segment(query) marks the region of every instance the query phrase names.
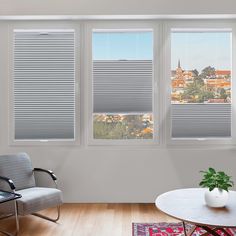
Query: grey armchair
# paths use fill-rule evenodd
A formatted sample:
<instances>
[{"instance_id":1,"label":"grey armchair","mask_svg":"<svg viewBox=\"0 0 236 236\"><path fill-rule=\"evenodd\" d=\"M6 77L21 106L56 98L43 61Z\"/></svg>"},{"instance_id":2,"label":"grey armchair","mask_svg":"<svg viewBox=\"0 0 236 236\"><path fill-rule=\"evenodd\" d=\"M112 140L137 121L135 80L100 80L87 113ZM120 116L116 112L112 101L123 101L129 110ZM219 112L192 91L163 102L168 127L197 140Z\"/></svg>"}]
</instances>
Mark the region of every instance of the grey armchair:
<instances>
[{"instance_id":1,"label":"grey armchair","mask_svg":"<svg viewBox=\"0 0 236 236\"><path fill-rule=\"evenodd\" d=\"M33 169L31 163L29 156L25 153L21 153L13 155L4 155L0 156L0 189L7 190L11 189L14 192L18 193L22 195L22 197L16 200L16 206L15 204L16 212L16 222L17 234L19 231L19 222L18 215L24 216L30 214L55 222L59 219L60 215L60 206L62 203L62 193L57 187L57 179L55 175L52 171L39 168ZM37 187L34 173L35 171L47 174L50 176L55 185L55 188ZM0 208L0 212L5 213L0 219L4 219L5 218L13 215L14 210L13 205L5 204L1 204ZM37 212L45 209L51 207L57 207L57 217L53 219L38 213Z\"/></svg>"}]
</instances>

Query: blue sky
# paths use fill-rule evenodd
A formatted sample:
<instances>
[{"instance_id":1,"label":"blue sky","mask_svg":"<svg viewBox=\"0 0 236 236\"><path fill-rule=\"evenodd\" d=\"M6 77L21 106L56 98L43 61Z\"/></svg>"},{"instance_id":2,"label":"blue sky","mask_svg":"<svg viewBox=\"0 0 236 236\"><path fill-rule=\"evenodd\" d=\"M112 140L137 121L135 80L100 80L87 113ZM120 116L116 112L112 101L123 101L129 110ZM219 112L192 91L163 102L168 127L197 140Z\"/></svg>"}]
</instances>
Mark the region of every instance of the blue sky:
<instances>
[{"instance_id":1,"label":"blue sky","mask_svg":"<svg viewBox=\"0 0 236 236\"><path fill-rule=\"evenodd\" d=\"M109 60L130 59L138 59L142 60L147 59L153 59L153 41L152 32L114 32L110 33L102 32L104 33L98 32L93 32L93 60L105 59Z\"/></svg>"},{"instance_id":2,"label":"blue sky","mask_svg":"<svg viewBox=\"0 0 236 236\"><path fill-rule=\"evenodd\" d=\"M189 70L196 69L200 71L207 66L212 66L218 69L231 69L231 32L193 32L190 33L186 32L173 32L171 36L171 68L176 69L179 59L180 59L182 69ZM93 59L97 60L106 59L106 60L131 59L141 60L153 58L153 36L152 32L93 32Z\"/></svg>"},{"instance_id":3,"label":"blue sky","mask_svg":"<svg viewBox=\"0 0 236 236\"><path fill-rule=\"evenodd\" d=\"M172 69L176 69L179 58L181 62L181 67L186 70L196 69L200 71L207 66L212 66L218 69L231 69L231 32L210 32L212 33L204 32L192 32L190 33L186 32L182 33L174 32L171 36L171 65Z\"/></svg>"}]
</instances>

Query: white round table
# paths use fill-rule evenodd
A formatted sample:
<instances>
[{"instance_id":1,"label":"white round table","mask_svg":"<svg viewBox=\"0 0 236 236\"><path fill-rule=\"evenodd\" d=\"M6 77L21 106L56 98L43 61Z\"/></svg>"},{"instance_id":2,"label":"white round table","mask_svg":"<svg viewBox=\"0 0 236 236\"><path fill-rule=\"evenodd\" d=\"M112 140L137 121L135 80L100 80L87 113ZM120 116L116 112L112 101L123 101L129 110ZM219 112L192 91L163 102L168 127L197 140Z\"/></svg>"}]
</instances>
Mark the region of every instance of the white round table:
<instances>
[{"instance_id":1,"label":"white round table","mask_svg":"<svg viewBox=\"0 0 236 236\"><path fill-rule=\"evenodd\" d=\"M164 193L157 197L155 203L157 208L161 211L170 216L180 220L183 222L185 233L187 235L185 223L188 222L194 225L193 229L187 233L191 235L197 227L201 227L209 233L216 236L220 235L215 230L220 230L227 235L229 235L224 228L231 227L229 228L236 227L236 191L230 191L229 200L226 207L220 208L214 208L208 207L205 203L204 197L205 189L199 188L190 188L188 189L179 189Z\"/></svg>"}]
</instances>

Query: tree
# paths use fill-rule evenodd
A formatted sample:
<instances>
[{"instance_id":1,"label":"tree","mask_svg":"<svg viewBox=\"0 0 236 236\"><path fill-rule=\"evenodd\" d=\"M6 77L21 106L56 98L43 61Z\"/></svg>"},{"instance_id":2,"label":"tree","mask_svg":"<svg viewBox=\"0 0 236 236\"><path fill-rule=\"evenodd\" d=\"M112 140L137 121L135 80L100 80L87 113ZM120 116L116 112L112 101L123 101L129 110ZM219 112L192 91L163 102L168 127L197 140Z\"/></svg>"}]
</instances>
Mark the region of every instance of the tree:
<instances>
[{"instance_id":1,"label":"tree","mask_svg":"<svg viewBox=\"0 0 236 236\"><path fill-rule=\"evenodd\" d=\"M192 71L194 75L194 83L196 83L196 85L204 86L204 81L199 75L199 73L197 69L195 69Z\"/></svg>"},{"instance_id":2,"label":"tree","mask_svg":"<svg viewBox=\"0 0 236 236\"><path fill-rule=\"evenodd\" d=\"M192 69L192 74L193 72L194 76L198 77L199 75L199 71L196 69L194 69L193 71Z\"/></svg>"},{"instance_id":3,"label":"tree","mask_svg":"<svg viewBox=\"0 0 236 236\"><path fill-rule=\"evenodd\" d=\"M221 88L220 93L220 98L222 99L226 99L227 97L227 96L226 92L224 88Z\"/></svg>"},{"instance_id":4,"label":"tree","mask_svg":"<svg viewBox=\"0 0 236 236\"><path fill-rule=\"evenodd\" d=\"M202 103L206 101L211 98L214 98L214 93L210 91L206 91L204 87L204 83L202 79L199 78L194 80L194 83L188 85L184 92L182 96L183 99L190 100L190 102L197 103Z\"/></svg>"},{"instance_id":5,"label":"tree","mask_svg":"<svg viewBox=\"0 0 236 236\"><path fill-rule=\"evenodd\" d=\"M152 130L152 128L153 128L151 123L143 119L143 115L106 115L105 117L102 115L95 115L94 118L93 126L94 134L93 134L95 139L139 139L141 138L150 139L154 136L152 132L142 132L144 131L148 131L144 129L148 129Z\"/></svg>"},{"instance_id":6,"label":"tree","mask_svg":"<svg viewBox=\"0 0 236 236\"><path fill-rule=\"evenodd\" d=\"M202 70L202 71L200 75L200 78L204 79L215 78L215 73L216 75L215 70L215 68L210 66L206 67Z\"/></svg>"},{"instance_id":7,"label":"tree","mask_svg":"<svg viewBox=\"0 0 236 236\"><path fill-rule=\"evenodd\" d=\"M196 102L196 97L200 94L201 90L201 88L198 84L194 83L188 85L187 86L183 94L182 95L182 99L189 100L191 100L191 102Z\"/></svg>"},{"instance_id":8,"label":"tree","mask_svg":"<svg viewBox=\"0 0 236 236\"><path fill-rule=\"evenodd\" d=\"M195 85L201 87L201 90L204 86L204 80L203 79L199 77L195 77L194 80Z\"/></svg>"},{"instance_id":9,"label":"tree","mask_svg":"<svg viewBox=\"0 0 236 236\"><path fill-rule=\"evenodd\" d=\"M207 101L210 99L213 99L215 97L214 92L210 91L203 91L201 94L201 98L202 102Z\"/></svg>"}]
</instances>

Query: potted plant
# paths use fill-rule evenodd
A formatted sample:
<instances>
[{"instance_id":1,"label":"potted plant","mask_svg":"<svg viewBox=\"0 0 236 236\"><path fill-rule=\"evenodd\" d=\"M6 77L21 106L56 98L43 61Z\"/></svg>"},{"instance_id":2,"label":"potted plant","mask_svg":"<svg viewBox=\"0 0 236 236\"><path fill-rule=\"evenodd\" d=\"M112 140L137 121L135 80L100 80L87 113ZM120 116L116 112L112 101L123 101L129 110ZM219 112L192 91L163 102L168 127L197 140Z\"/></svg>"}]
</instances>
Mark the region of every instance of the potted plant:
<instances>
[{"instance_id":1,"label":"potted plant","mask_svg":"<svg viewBox=\"0 0 236 236\"><path fill-rule=\"evenodd\" d=\"M231 176L229 176L222 171L217 172L215 169L210 167L207 171L201 171L202 174L203 172L203 180L198 184L202 187L208 188L205 193L205 200L207 205L211 207L223 207L226 205L229 195L229 188L233 186L233 181L231 180Z\"/></svg>"}]
</instances>

